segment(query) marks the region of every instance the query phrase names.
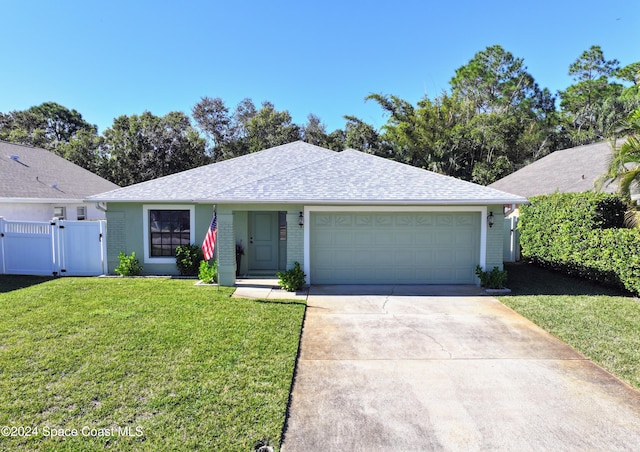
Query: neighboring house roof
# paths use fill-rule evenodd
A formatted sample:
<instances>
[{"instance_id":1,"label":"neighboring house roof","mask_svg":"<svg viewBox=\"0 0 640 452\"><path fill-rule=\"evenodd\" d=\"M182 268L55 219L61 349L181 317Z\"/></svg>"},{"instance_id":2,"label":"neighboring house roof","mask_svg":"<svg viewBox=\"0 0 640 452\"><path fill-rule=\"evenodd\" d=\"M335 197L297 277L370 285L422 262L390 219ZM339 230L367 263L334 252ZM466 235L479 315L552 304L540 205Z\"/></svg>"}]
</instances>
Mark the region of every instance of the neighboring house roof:
<instances>
[{"instance_id":1,"label":"neighboring house roof","mask_svg":"<svg viewBox=\"0 0 640 452\"><path fill-rule=\"evenodd\" d=\"M140 202L267 203L352 204L498 204L527 202L525 198L364 153L351 149L341 152L336 152L298 141L292 143L123 188L90 197L91 201L122 202Z\"/></svg>"},{"instance_id":2,"label":"neighboring house roof","mask_svg":"<svg viewBox=\"0 0 640 452\"><path fill-rule=\"evenodd\" d=\"M527 197L560 192L581 192L594 190L596 184L607 171L612 157L612 149L609 142L602 142L593 144L580 146L554 152L489 185L489 187ZM609 192L614 192L618 189L616 184L602 185L602 191Z\"/></svg>"},{"instance_id":3,"label":"neighboring house roof","mask_svg":"<svg viewBox=\"0 0 640 452\"><path fill-rule=\"evenodd\" d=\"M33 147L0 141L0 201L5 202L18 202L56 200L80 202L88 196L117 188L118 186L95 174L47 150Z\"/></svg>"}]
</instances>

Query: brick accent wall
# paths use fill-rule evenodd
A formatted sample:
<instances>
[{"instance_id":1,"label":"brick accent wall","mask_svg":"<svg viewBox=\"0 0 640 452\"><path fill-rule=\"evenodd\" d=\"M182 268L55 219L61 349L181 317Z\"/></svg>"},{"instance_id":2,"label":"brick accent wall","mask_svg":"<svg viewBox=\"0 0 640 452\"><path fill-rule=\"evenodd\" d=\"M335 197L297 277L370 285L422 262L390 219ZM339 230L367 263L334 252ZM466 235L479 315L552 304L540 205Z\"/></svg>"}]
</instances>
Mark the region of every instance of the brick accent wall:
<instances>
[{"instance_id":1,"label":"brick accent wall","mask_svg":"<svg viewBox=\"0 0 640 452\"><path fill-rule=\"evenodd\" d=\"M487 207L487 215L491 212L493 212L494 220L494 224L492 228L487 227L487 247L486 266L485 270L491 270L496 265L501 271L503 268L503 242L504 224L503 205L493 205ZM487 221L485 217L482 221Z\"/></svg>"},{"instance_id":2,"label":"brick accent wall","mask_svg":"<svg viewBox=\"0 0 640 452\"><path fill-rule=\"evenodd\" d=\"M293 268L296 261L303 265L304 259L304 228L299 226L298 219L300 211L287 211L287 261L286 265L287 269Z\"/></svg>"},{"instance_id":3,"label":"brick accent wall","mask_svg":"<svg viewBox=\"0 0 640 452\"><path fill-rule=\"evenodd\" d=\"M119 254L121 251L127 254L129 253L126 247L126 221L124 212L107 212L107 259L108 273L114 273L114 269L119 265Z\"/></svg>"},{"instance_id":4,"label":"brick accent wall","mask_svg":"<svg viewBox=\"0 0 640 452\"><path fill-rule=\"evenodd\" d=\"M235 235L233 223L233 212L218 212L217 217L217 238L216 247L218 258L218 273L220 285L227 286L233 286L235 283L236 265L235 252Z\"/></svg>"}]
</instances>

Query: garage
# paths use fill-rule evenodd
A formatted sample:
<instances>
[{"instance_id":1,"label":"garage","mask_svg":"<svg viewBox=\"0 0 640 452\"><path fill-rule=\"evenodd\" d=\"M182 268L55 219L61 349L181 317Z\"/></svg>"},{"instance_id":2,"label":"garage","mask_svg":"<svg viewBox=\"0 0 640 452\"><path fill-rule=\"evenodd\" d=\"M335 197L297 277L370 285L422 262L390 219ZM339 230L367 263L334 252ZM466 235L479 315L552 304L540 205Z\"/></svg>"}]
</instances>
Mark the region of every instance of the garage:
<instances>
[{"instance_id":1,"label":"garage","mask_svg":"<svg viewBox=\"0 0 640 452\"><path fill-rule=\"evenodd\" d=\"M326 212L310 212L310 279L312 284L476 284L475 267L480 261L480 212L354 212L344 211Z\"/></svg>"}]
</instances>

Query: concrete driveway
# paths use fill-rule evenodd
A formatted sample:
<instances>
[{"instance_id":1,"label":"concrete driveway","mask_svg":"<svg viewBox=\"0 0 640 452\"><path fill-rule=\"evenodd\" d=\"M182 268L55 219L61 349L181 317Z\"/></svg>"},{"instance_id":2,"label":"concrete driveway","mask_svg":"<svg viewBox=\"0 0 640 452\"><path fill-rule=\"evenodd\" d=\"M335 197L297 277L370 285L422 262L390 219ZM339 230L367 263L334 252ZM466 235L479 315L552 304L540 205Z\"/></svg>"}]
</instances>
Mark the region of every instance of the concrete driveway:
<instances>
[{"instance_id":1,"label":"concrete driveway","mask_svg":"<svg viewBox=\"0 0 640 452\"><path fill-rule=\"evenodd\" d=\"M320 451L541 450L640 450L640 394L575 351L491 297L475 295L476 288L440 288L439 294L429 287L377 286L315 286L310 289L301 346L282 449L287 452L302 451Z\"/></svg>"}]
</instances>

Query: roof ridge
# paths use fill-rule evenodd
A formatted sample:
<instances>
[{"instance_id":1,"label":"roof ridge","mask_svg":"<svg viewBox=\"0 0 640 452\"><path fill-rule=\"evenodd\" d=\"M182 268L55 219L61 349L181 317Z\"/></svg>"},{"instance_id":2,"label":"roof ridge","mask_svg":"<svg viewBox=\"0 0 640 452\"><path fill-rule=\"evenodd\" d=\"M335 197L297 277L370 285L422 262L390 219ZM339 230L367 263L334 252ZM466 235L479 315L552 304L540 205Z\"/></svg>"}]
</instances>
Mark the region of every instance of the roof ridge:
<instances>
[{"instance_id":1,"label":"roof ridge","mask_svg":"<svg viewBox=\"0 0 640 452\"><path fill-rule=\"evenodd\" d=\"M225 189L216 193L216 195L221 195L230 190L234 190L242 187L248 185L266 181L267 180L276 176L286 175L287 174L294 171L298 171L311 165L339 156L343 152L337 152L330 149L324 148L308 143L304 142L305 144L309 144L318 148L329 151L334 152L334 155L329 155L295 167L284 171L271 174L264 177L245 182L245 183L231 187ZM303 142L301 139L295 142Z\"/></svg>"}]
</instances>

